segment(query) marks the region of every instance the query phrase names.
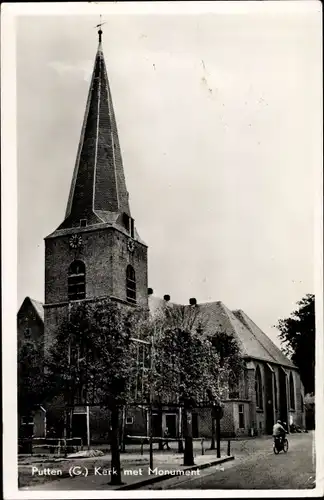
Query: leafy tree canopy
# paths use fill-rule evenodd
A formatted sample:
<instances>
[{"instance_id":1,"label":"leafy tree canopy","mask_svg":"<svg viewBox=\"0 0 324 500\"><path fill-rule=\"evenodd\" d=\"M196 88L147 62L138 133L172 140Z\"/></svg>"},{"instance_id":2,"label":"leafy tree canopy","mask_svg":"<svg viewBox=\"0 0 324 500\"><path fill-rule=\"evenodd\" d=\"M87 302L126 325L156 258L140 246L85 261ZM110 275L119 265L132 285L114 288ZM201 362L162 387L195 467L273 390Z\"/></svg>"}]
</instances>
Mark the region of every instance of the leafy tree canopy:
<instances>
[{"instance_id":1,"label":"leafy tree canopy","mask_svg":"<svg viewBox=\"0 0 324 500\"><path fill-rule=\"evenodd\" d=\"M63 393L68 404L79 402L97 403L109 406L125 402L129 396L129 388L131 380L131 367L134 356L134 345L131 339L132 325L133 320L132 315L117 304L107 300L77 304L70 310L69 316L63 323L50 349L47 364L53 394Z\"/></svg>"},{"instance_id":2,"label":"leafy tree canopy","mask_svg":"<svg viewBox=\"0 0 324 500\"><path fill-rule=\"evenodd\" d=\"M315 296L312 294L308 294L297 303L297 309L291 313L290 317L285 319L279 319L278 323L276 327L280 332L279 336L283 344L285 353L299 369L306 393L310 393L314 392L315 380Z\"/></svg>"},{"instance_id":3,"label":"leafy tree canopy","mask_svg":"<svg viewBox=\"0 0 324 500\"><path fill-rule=\"evenodd\" d=\"M172 305L162 309L154 321L154 349L155 357L152 383L154 387L154 391L158 398L163 401L171 400L178 401L182 399L198 403L208 400L219 403L223 395L222 390L231 373L238 373L241 366L240 355L236 341L228 336L224 339L221 333L219 339L216 331L214 337L208 337L204 320L198 306L184 306Z\"/></svg>"},{"instance_id":4,"label":"leafy tree canopy","mask_svg":"<svg viewBox=\"0 0 324 500\"><path fill-rule=\"evenodd\" d=\"M18 343L18 360L18 410L21 415L27 415L35 409L35 407L43 402L47 389L43 374L43 345L42 341L37 341L30 339L24 339L23 341Z\"/></svg>"}]
</instances>

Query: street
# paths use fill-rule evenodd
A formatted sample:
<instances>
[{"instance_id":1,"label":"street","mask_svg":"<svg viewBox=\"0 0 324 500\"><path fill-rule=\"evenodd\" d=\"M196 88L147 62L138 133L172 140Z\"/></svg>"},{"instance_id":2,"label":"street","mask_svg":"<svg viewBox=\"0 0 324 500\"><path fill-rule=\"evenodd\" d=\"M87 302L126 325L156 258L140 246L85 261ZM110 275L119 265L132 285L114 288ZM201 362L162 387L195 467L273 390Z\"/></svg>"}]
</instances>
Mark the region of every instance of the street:
<instances>
[{"instance_id":1,"label":"street","mask_svg":"<svg viewBox=\"0 0 324 500\"><path fill-rule=\"evenodd\" d=\"M307 489L315 487L315 463L313 457L313 442L314 434L311 432L307 434L294 434L288 435L289 449L287 454L282 453L275 455L272 450L272 437L248 443L252 446L249 457L243 446L235 454L235 460L220 466L207 469L201 471L200 477L189 479L182 477L177 477L143 488L155 490L168 489Z\"/></svg>"}]
</instances>

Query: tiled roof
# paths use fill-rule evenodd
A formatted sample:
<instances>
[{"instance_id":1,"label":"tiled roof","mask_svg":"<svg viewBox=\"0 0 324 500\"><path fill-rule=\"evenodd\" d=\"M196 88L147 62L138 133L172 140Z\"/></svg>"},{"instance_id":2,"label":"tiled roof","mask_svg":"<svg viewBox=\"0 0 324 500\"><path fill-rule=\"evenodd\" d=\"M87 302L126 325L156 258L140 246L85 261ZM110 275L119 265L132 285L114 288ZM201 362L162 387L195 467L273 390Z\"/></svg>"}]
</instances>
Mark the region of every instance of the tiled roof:
<instances>
[{"instance_id":1,"label":"tiled roof","mask_svg":"<svg viewBox=\"0 0 324 500\"><path fill-rule=\"evenodd\" d=\"M130 211L124 173L121 151L111 93L106 68L101 42L99 42L86 107L79 145L64 222L60 225L58 229L72 228L80 224L80 219L87 219L87 225L106 223L115 224L119 214L125 213L130 216Z\"/></svg>"},{"instance_id":2,"label":"tiled roof","mask_svg":"<svg viewBox=\"0 0 324 500\"><path fill-rule=\"evenodd\" d=\"M26 304L28 308L28 302L33 307L40 319L44 322L44 310L43 303L39 301L29 298L31 297L26 297L23 302L18 312L18 315L26 306Z\"/></svg>"},{"instance_id":3,"label":"tiled roof","mask_svg":"<svg viewBox=\"0 0 324 500\"><path fill-rule=\"evenodd\" d=\"M42 321L44 321L44 310L43 303L39 301L33 300L35 299L30 299L31 302L39 316Z\"/></svg>"},{"instance_id":4,"label":"tiled roof","mask_svg":"<svg viewBox=\"0 0 324 500\"><path fill-rule=\"evenodd\" d=\"M260 346L260 352L262 351L265 357L268 357L268 361L274 361L279 364L286 365L284 366L296 367L271 340L249 317L245 312L241 310L237 310L232 312L241 322L242 324L246 326L253 335L255 339Z\"/></svg>"},{"instance_id":5,"label":"tiled roof","mask_svg":"<svg viewBox=\"0 0 324 500\"><path fill-rule=\"evenodd\" d=\"M201 314L201 318L204 330L209 335L217 334L217 331L223 331L234 336L238 341L243 357L257 359L270 363L274 363L289 367L295 367L293 363L289 360L271 340L243 311L232 311L225 306L221 301L198 304ZM165 305L165 300L150 295L149 302L150 312L153 314Z\"/></svg>"}]
</instances>

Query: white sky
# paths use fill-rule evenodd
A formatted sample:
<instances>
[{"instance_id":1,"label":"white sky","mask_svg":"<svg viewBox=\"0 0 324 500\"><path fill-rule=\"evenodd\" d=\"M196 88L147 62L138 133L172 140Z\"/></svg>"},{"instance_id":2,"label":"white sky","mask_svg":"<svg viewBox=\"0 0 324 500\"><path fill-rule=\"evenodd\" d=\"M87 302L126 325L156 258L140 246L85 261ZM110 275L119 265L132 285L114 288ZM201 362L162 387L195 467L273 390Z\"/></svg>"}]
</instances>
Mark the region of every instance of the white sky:
<instances>
[{"instance_id":1,"label":"white sky","mask_svg":"<svg viewBox=\"0 0 324 500\"><path fill-rule=\"evenodd\" d=\"M321 23L321 7L298 12L278 6L265 14L252 7L241 12L194 15L104 15L103 46L117 120L131 207L138 231L149 247L149 284L157 295L171 294L171 300L188 304L189 297L196 297L199 302L221 300L230 308L241 308L275 341L277 332L271 327L279 318L288 316L302 295L314 292L314 197L317 174L322 164L321 129L322 112ZM17 127L18 149L18 308L26 295L39 300L44 300L44 237L51 233L63 220L71 181L97 42L95 26L99 21L99 15L20 17L17 26Z\"/></svg>"}]
</instances>

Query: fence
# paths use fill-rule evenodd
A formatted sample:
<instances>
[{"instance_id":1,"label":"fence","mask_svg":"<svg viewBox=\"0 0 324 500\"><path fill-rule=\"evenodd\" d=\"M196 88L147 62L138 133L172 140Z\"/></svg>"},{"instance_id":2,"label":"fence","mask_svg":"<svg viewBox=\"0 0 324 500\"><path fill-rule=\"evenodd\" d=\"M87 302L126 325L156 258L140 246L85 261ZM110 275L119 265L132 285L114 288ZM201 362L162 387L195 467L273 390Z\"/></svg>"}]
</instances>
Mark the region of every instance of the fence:
<instances>
[{"instance_id":1,"label":"fence","mask_svg":"<svg viewBox=\"0 0 324 500\"><path fill-rule=\"evenodd\" d=\"M83 442L82 438L78 437L70 438L45 438L20 438L18 441L18 454L33 454L36 450L41 451L48 450L49 454L52 454L58 456L65 455L68 453L75 452L83 450Z\"/></svg>"}]
</instances>

